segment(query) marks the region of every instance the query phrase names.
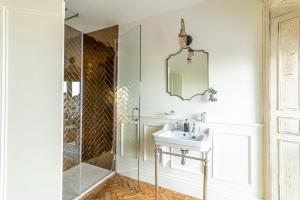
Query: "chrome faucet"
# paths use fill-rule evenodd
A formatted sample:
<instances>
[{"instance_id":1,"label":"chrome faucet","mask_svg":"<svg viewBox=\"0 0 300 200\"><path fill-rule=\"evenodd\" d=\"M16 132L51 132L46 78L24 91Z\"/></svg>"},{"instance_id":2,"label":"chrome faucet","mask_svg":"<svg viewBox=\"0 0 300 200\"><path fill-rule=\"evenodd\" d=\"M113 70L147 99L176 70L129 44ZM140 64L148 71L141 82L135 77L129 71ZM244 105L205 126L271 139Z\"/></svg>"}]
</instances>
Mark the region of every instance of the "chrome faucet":
<instances>
[{"instance_id":1,"label":"chrome faucet","mask_svg":"<svg viewBox=\"0 0 300 200\"><path fill-rule=\"evenodd\" d=\"M178 130L179 132L180 128L179 122L176 122L176 127L175 128L177 132Z\"/></svg>"},{"instance_id":2,"label":"chrome faucet","mask_svg":"<svg viewBox=\"0 0 300 200\"><path fill-rule=\"evenodd\" d=\"M206 123L207 112L203 112L202 114L201 112L201 119L200 120L202 123Z\"/></svg>"}]
</instances>

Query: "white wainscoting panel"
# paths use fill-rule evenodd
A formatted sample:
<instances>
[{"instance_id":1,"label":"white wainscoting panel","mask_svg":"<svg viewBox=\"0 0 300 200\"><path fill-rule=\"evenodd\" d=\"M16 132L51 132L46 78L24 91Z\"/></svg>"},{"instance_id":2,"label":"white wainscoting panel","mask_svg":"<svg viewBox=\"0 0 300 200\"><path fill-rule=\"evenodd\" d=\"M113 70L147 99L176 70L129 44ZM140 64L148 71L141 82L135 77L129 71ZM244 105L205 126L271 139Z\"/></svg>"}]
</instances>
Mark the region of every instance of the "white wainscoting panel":
<instances>
[{"instance_id":1,"label":"white wainscoting panel","mask_svg":"<svg viewBox=\"0 0 300 200\"><path fill-rule=\"evenodd\" d=\"M242 124L208 123L213 130L213 149L209 156L210 157L209 168L208 195L210 200L254 200L263 199L263 141L263 125L257 124ZM172 157L166 165L159 165L159 182L160 186L202 199L202 184L203 174L201 162L187 159L185 165L181 165L181 158ZM174 123L180 120L175 120L163 118L146 117L142 117L141 122L141 135L140 180L154 184L154 150L155 146L153 141L152 134L160 130L165 123ZM200 152L188 152L192 156L201 156ZM172 152L180 153L180 150L171 148Z\"/></svg>"},{"instance_id":2,"label":"white wainscoting panel","mask_svg":"<svg viewBox=\"0 0 300 200\"><path fill-rule=\"evenodd\" d=\"M236 133L230 133L214 132L213 141L213 161L212 159L213 167L213 178L236 183L239 184L250 184L251 182L251 136L243 135Z\"/></svg>"},{"instance_id":3,"label":"white wainscoting panel","mask_svg":"<svg viewBox=\"0 0 300 200\"><path fill-rule=\"evenodd\" d=\"M121 140L120 141L120 148L121 156L126 157L137 158L138 156L138 133L137 128L138 130L138 125L135 123L124 123L122 122L120 126L121 131L120 132L120 136Z\"/></svg>"},{"instance_id":4,"label":"white wainscoting panel","mask_svg":"<svg viewBox=\"0 0 300 200\"><path fill-rule=\"evenodd\" d=\"M143 137L141 138L142 140L143 146L142 144L143 150L142 148L143 161L154 161L154 154L153 154L155 146L154 143L152 136L152 133L159 131L162 127L161 125L154 125L148 124L144 124L142 125L143 129Z\"/></svg>"}]
</instances>

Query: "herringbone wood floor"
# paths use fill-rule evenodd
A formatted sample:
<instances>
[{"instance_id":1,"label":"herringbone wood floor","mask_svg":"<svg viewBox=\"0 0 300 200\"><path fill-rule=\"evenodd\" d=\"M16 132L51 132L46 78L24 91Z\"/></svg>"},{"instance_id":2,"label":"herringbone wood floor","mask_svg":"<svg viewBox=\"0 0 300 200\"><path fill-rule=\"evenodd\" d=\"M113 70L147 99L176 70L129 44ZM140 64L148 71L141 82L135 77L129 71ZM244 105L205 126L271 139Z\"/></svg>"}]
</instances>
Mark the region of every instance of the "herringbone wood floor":
<instances>
[{"instance_id":1,"label":"herringbone wood floor","mask_svg":"<svg viewBox=\"0 0 300 200\"><path fill-rule=\"evenodd\" d=\"M155 200L155 186L142 182L140 182L140 187L136 186L136 181L132 180L132 179L116 175L94 190L81 200ZM160 188L160 200L197 200L195 198L174 192L166 189Z\"/></svg>"}]
</instances>

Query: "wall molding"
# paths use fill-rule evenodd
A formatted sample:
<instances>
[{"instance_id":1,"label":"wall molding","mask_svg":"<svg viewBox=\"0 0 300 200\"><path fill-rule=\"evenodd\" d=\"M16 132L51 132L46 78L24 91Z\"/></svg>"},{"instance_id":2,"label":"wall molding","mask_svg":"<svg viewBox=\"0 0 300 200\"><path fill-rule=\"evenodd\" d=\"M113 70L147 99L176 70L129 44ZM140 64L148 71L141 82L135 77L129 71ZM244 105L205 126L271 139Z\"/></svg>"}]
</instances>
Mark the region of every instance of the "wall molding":
<instances>
[{"instance_id":1,"label":"wall molding","mask_svg":"<svg viewBox=\"0 0 300 200\"><path fill-rule=\"evenodd\" d=\"M215 125L224 125L229 126L227 125L234 126L252 127L262 127L266 126L262 123L253 123L235 122L230 122L212 121L207 121L208 124ZM141 116L141 119L149 120L153 119L153 120L157 119L169 121L184 121L185 118L181 117L182 118L177 117L171 118L173 117L161 116ZM192 123L193 122L198 120L195 120L191 119Z\"/></svg>"}]
</instances>

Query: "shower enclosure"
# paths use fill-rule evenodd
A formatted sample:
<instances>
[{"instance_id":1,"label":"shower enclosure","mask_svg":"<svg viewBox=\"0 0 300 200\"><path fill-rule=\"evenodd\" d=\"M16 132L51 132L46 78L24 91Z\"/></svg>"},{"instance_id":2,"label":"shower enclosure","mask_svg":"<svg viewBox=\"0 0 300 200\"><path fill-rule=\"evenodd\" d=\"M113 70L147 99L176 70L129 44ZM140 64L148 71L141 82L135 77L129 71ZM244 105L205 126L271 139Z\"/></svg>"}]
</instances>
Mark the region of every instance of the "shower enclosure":
<instances>
[{"instance_id":1,"label":"shower enclosure","mask_svg":"<svg viewBox=\"0 0 300 200\"><path fill-rule=\"evenodd\" d=\"M141 48L141 27L139 26L124 34L119 35L117 26L86 34L66 25L65 28L65 58L64 81L64 116L63 187L63 200L68 200L77 199L88 191L89 189L116 172L121 175L130 177L138 181L139 177L139 148L140 94Z\"/></svg>"}]
</instances>

